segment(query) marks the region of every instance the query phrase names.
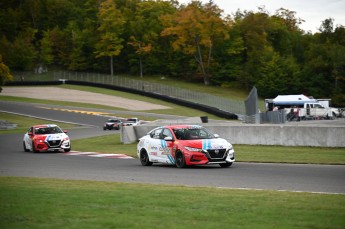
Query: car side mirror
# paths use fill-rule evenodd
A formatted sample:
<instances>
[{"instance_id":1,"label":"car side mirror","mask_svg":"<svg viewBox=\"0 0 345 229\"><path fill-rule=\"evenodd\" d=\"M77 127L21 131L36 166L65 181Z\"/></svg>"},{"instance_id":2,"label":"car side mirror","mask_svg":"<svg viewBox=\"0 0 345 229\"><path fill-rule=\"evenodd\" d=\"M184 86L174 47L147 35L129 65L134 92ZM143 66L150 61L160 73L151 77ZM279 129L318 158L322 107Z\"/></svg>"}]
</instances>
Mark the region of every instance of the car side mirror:
<instances>
[{"instance_id":1,"label":"car side mirror","mask_svg":"<svg viewBox=\"0 0 345 229\"><path fill-rule=\"evenodd\" d=\"M219 138L219 135L218 134L214 134L215 139L216 138Z\"/></svg>"},{"instance_id":2,"label":"car side mirror","mask_svg":"<svg viewBox=\"0 0 345 229\"><path fill-rule=\"evenodd\" d=\"M33 135L33 132L28 132L28 135L31 136Z\"/></svg>"},{"instance_id":3,"label":"car side mirror","mask_svg":"<svg viewBox=\"0 0 345 229\"><path fill-rule=\"evenodd\" d=\"M63 130L64 133L68 133L68 131L67 130Z\"/></svg>"},{"instance_id":4,"label":"car side mirror","mask_svg":"<svg viewBox=\"0 0 345 229\"><path fill-rule=\"evenodd\" d=\"M173 138L171 137L165 137L164 140L167 141L173 141Z\"/></svg>"}]
</instances>

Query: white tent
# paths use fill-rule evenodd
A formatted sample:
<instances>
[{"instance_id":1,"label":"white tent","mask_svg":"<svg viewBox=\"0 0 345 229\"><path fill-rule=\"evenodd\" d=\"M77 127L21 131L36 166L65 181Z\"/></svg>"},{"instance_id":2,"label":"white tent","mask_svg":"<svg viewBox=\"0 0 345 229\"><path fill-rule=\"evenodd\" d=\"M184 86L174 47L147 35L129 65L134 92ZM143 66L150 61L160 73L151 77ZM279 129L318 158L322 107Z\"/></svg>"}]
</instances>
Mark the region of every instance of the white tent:
<instances>
[{"instance_id":1,"label":"white tent","mask_svg":"<svg viewBox=\"0 0 345 229\"><path fill-rule=\"evenodd\" d=\"M319 102L315 99L311 99L306 96L302 94L298 95L279 95L275 98L272 100L275 106L276 105L302 105L305 103L317 103Z\"/></svg>"}]
</instances>

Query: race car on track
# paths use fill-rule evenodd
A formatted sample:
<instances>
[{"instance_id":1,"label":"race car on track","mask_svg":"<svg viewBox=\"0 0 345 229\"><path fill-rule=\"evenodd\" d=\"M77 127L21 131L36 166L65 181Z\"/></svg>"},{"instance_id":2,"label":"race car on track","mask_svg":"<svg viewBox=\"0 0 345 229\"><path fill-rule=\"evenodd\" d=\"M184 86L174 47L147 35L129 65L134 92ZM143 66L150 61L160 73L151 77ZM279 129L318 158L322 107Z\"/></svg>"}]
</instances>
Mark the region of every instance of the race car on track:
<instances>
[{"instance_id":1,"label":"race car on track","mask_svg":"<svg viewBox=\"0 0 345 229\"><path fill-rule=\"evenodd\" d=\"M66 133L68 131L63 131L60 127L54 124L45 124L41 125L36 125L29 128L23 139L23 145L24 151L28 152L30 151L37 152L58 151L62 150L68 153L71 149L71 145L69 137Z\"/></svg>"},{"instance_id":2,"label":"race car on track","mask_svg":"<svg viewBox=\"0 0 345 229\"><path fill-rule=\"evenodd\" d=\"M129 118L125 120L122 125L125 126L133 126L140 125L141 123L141 121L137 118Z\"/></svg>"},{"instance_id":3,"label":"race car on track","mask_svg":"<svg viewBox=\"0 0 345 229\"><path fill-rule=\"evenodd\" d=\"M137 147L137 153L141 163L144 166L149 166L155 163L163 163L176 165L176 167L181 168L188 166L195 165L218 164L222 167L227 167L231 166L235 159L233 146L227 141L212 133L204 127L196 125L174 125L172 126L164 126L153 129L146 135L140 138Z\"/></svg>"},{"instance_id":4,"label":"race car on track","mask_svg":"<svg viewBox=\"0 0 345 229\"><path fill-rule=\"evenodd\" d=\"M113 130L111 129L119 130L121 125L122 125L122 120L120 119L108 119L107 122L105 122L103 126L103 130Z\"/></svg>"}]
</instances>

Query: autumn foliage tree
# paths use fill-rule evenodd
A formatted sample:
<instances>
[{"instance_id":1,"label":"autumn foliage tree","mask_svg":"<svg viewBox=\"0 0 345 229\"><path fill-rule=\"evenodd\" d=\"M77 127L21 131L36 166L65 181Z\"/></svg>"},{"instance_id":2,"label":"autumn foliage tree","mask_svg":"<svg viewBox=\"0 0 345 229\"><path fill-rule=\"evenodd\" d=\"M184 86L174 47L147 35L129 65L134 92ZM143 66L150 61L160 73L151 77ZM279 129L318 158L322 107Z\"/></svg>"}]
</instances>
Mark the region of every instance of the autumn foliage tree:
<instances>
[{"instance_id":1,"label":"autumn foliage tree","mask_svg":"<svg viewBox=\"0 0 345 229\"><path fill-rule=\"evenodd\" d=\"M14 78L13 77L10 73L10 71L7 65L3 62L2 57L0 54L0 92L2 91L2 87L1 87L5 82L10 81Z\"/></svg>"},{"instance_id":2,"label":"autumn foliage tree","mask_svg":"<svg viewBox=\"0 0 345 229\"><path fill-rule=\"evenodd\" d=\"M212 54L214 42L216 38L220 37L225 40L229 38L226 25L220 17L222 11L215 5L211 2L204 5L198 1L193 1L186 6L182 6L181 9L172 15L168 15L163 18L163 22L166 28L161 33L162 36L171 36L175 39L172 42L172 47L176 50L192 56L198 64L205 86L210 84L210 77L209 70L212 59Z\"/></svg>"}]
</instances>

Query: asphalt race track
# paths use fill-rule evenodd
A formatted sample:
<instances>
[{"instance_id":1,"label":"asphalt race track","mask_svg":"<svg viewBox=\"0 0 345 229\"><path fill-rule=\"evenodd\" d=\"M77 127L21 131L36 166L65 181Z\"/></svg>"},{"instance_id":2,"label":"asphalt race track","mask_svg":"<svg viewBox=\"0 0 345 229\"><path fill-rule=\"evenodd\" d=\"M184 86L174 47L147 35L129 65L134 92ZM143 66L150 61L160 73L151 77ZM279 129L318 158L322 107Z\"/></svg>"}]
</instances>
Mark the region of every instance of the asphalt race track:
<instances>
[{"instance_id":1,"label":"asphalt race track","mask_svg":"<svg viewBox=\"0 0 345 229\"><path fill-rule=\"evenodd\" d=\"M345 194L345 166L337 165L315 165L260 163L235 163L231 168L221 168L217 166L204 166L182 169L178 169L173 166L159 165L154 165L150 167L142 167L138 159L125 159L103 158L83 156L74 156L63 153L40 153L24 152L22 144L23 134L0 134L0 176L38 177L83 180L92 180L122 182L130 182L195 186L207 186L225 188L256 189L336 193ZM114 131L103 131L101 127L106 118L98 115L68 112L60 110L46 109L47 105L37 106L39 105L0 101L0 111L6 111L55 120L84 124L82 127L69 130L73 148L73 139L77 139L114 133ZM101 110L92 109L97 113ZM78 109L69 107L68 109Z\"/></svg>"}]
</instances>

